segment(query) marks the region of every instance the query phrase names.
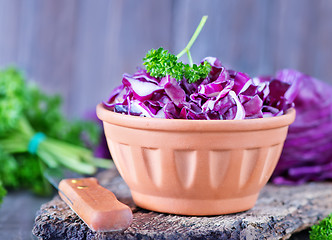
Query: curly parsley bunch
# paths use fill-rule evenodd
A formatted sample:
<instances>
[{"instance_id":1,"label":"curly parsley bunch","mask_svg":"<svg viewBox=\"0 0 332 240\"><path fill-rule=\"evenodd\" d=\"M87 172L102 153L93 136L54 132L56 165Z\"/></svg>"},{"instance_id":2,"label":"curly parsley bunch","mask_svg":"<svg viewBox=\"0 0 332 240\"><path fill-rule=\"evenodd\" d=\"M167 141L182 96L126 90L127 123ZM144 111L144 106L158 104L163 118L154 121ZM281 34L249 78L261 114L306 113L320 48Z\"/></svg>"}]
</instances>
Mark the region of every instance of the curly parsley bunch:
<instances>
[{"instance_id":1,"label":"curly parsley bunch","mask_svg":"<svg viewBox=\"0 0 332 240\"><path fill-rule=\"evenodd\" d=\"M2 200L4 196L5 196L7 192L6 192L5 188L4 188L2 183L0 179L0 205L2 202Z\"/></svg>"},{"instance_id":2,"label":"curly parsley bunch","mask_svg":"<svg viewBox=\"0 0 332 240\"><path fill-rule=\"evenodd\" d=\"M43 173L46 168L62 169L67 168L83 174L92 174L96 172L97 167L109 167L110 161L101 159L97 160L93 156L91 148L97 145L99 139L100 129L95 123L84 121L68 122L61 112L61 98L57 96L50 96L44 93L36 86L27 84L24 77L21 72L14 68L0 69L0 200L5 194L4 188L11 189L29 189L40 195L45 195L51 192L51 187L46 180ZM32 144L32 139L36 139L39 135L39 142Z\"/></svg>"},{"instance_id":3,"label":"curly parsley bunch","mask_svg":"<svg viewBox=\"0 0 332 240\"><path fill-rule=\"evenodd\" d=\"M332 215L331 213L328 217L319 222L320 223L313 226L312 227L310 233L310 239L313 240L332 240Z\"/></svg>"},{"instance_id":4,"label":"curly parsley bunch","mask_svg":"<svg viewBox=\"0 0 332 240\"><path fill-rule=\"evenodd\" d=\"M192 45L195 41L204 25L208 17L204 15L202 19L191 39L185 48L176 56L170 53L162 48L157 49L151 49L146 55L143 59L147 72L149 72L152 77L161 78L166 76L170 76L174 78L178 81L181 81L184 77L189 83L193 83L201 79L206 78L211 70L211 65L206 61L202 64L199 65L193 64L192 58L190 53L190 49ZM186 52L188 56L189 64L184 64L183 62L179 62L178 59L185 54Z\"/></svg>"}]
</instances>

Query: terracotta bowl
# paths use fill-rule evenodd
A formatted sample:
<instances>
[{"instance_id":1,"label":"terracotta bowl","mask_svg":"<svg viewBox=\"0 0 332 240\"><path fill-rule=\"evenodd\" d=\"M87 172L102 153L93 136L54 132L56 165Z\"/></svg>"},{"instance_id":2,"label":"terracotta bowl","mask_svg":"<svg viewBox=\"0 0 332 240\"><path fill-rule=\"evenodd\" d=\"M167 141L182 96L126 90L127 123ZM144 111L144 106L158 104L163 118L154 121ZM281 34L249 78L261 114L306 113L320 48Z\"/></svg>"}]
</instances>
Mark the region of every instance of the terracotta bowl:
<instances>
[{"instance_id":1,"label":"terracotta bowl","mask_svg":"<svg viewBox=\"0 0 332 240\"><path fill-rule=\"evenodd\" d=\"M134 202L140 207L154 211L185 215L215 215L233 213L247 210L253 207L263 186L267 183L279 159L287 133L288 127L295 119L295 110L291 109L283 116L260 119L240 120L202 120L158 119L124 115L107 110L100 103L97 107L97 115L103 122L108 145L115 164L121 175L130 188Z\"/></svg>"}]
</instances>

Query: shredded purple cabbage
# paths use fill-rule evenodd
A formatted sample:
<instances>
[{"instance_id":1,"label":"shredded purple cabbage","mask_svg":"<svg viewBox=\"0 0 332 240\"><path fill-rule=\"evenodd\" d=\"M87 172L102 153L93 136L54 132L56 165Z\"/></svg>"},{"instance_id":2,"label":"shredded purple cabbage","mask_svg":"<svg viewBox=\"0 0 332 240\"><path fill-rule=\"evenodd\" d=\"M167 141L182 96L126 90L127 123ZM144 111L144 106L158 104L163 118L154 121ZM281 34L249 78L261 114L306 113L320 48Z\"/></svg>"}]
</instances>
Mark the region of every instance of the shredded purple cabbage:
<instances>
[{"instance_id":1,"label":"shredded purple cabbage","mask_svg":"<svg viewBox=\"0 0 332 240\"><path fill-rule=\"evenodd\" d=\"M185 78L178 82L173 78L169 76L158 78L151 77L145 70L138 70L134 75L124 74L122 81L122 85L114 89L109 100L104 102L104 106L116 112L130 115L159 118L174 119L221 120L233 120L268 117L282 115L288 109L293 106L292 102L296 94L296 89L292 87L292 81L281 81L275 78L260 78L252 79L246 73L238 72L225 68L217 58L211 57L207 57L200 62L208 61L212 67L210 72L207 78L189 84Z\"/></svg>"},{"instance_id":2,"label":"shredded purple cabbage","mask_svg":"<svg viewBox=\"0 0 332 240\"><path fill-rule=\"evenodd\" d=\"M319 80L295 70L284 69L276 73L276 77L284 83L291 83L291 86L286 93L287 98L294 101L297 116L294 123L290 125L288 134L281 157L271 179L275 184L299 184L311 181L317 181L332 180L332 100L331 96L332 90L332 86Z\"/></svg>"},{"instance_id":3,"label":"shredded purple cabbage","mask_svg":"<svg viewBox=\"0 0 332 240\"><path fill-rule=\"evenodd\" d=\"M294 185L314 181L332 180L332 99L330 95L332 91L332 86L295 70L286 69L277 72L275 76L265 76L250 78L247 74L226 69L217 58L207 57L202 61L207 61L212 67L208 77L191 84L184 79L180 83L168 76L160 79L152 77L144 70L139 70L133 75L124 74L122 84L114 89L108 101L103 104L112 111L130 115L160 118L174 119L231 120L270 117L282 115L288 109L295 106L297 116L294 123L290 126L281 157L271 178L272 183Z\"/></svg>"}]
</instances>

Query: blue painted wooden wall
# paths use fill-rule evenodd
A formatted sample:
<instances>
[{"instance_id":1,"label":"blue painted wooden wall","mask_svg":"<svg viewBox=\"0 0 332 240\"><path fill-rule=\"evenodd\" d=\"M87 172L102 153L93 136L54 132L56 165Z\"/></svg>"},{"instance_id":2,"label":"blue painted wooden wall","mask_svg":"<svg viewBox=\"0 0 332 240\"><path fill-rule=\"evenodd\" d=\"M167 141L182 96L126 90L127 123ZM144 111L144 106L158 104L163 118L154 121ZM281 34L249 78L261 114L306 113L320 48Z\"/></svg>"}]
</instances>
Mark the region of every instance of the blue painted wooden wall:
<instances>
[{"instance_id":1,"label":"blue painted wooden wall","mask_svg":"<svg viewBox=\"0 0 332 240\"><path fill-rule=\"evenodd\" d=\"M193 60L198 61L206 56L216 56L225 64L237 70L247 72L253 76L260 74L272 74L280 68L295 68L321 79L332 83L332 0L208 0L86 0L0 0L0 68L13 63L25 71L30 78L38 83L48 92L61 94L65 100L64 109L69 116L77 117L94 108L97 103L107 98L113 87L120 83L123 72L132 73L141 65L141 60L149 49L162 46L176 54L185 46L203 15L209 15L208 21L192 49Z\"/></svg>"}]
</instances>

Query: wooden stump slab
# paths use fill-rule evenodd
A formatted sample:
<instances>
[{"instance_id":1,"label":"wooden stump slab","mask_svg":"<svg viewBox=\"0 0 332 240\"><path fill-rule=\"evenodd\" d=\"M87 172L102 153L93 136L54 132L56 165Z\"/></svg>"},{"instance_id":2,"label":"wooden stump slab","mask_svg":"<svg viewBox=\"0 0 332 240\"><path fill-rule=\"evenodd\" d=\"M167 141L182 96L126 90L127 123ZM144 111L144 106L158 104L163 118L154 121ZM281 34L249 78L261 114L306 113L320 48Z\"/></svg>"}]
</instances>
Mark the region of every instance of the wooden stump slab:
<instances>
[{"instance_id":1,"label":"wooden stump slab","mask_svg":"<svg viewBox=\"0 0 332 240\"><path fill-rule=\"evenodd\" d=\"M192 217L158 213L138 208L132 201L129 189L115 169L111 169L100 173L97 177L102 185L112 191L118 199L132 208L134 215L133 223L128 229L122 232L104 233L92 232L69 207L57 196L49 202L41 206L40 210L37 212L32 233L40 239L155 239L256 239L287 239L294 233L306 229L325 217L332 212L332 182L318 183L312 183L299 186L277 186L269 184L264 187L254 208L241 213L209 217Z\"/></svg>"}]
</instances>

